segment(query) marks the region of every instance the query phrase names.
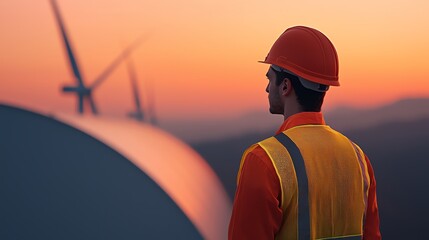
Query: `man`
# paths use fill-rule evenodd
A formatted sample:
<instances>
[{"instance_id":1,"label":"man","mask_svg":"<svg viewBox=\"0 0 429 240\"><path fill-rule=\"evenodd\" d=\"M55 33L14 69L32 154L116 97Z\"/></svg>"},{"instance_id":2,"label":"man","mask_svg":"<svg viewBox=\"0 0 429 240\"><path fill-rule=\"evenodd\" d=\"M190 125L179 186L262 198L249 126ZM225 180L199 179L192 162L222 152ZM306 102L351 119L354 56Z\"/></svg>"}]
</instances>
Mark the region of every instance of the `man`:
<instances>
[{"instance_id":1,"label":"man","mask_svg":"<svg viewBox=\"0 0 429 240\"><path fill-rule=\"evenodd\" d=\"M229 229L229 239L381 239L376 192L376 184L372 167L367 157L359 147L343 135L327 126L320 111L326 91L332 86L339 86L338 77L338 57L334 47L327 37L317 30L301 26L288 28L275 42L263 63L270 64L267 76L269 82L266 91L268 95L271 114L283 114L285 120L275 135L248 148L243 155L237 179L237 187Z\"/></svg>"}]
</instances>

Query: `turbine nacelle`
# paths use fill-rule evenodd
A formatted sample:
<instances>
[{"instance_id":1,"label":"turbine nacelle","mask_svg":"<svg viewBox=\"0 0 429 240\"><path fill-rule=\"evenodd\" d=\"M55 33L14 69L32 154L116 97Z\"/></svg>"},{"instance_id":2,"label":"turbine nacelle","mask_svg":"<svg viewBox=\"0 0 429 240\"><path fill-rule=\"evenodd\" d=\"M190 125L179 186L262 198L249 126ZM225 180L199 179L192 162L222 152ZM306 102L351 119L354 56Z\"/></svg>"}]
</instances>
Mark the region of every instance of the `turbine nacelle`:
<instances>
[{"instance_id":1,"label":"turbine nacelle","mask_svg":"<svg viewBox=\"0 0 429 240\"><path fill-rule=\"evenodd\" d=\"M143 112L131 112L127 115L131 118L135 119L135 120L143 122L145 120Z\"/></svg>"},{"instance_id":2,"label":"turbine nacelle","mask_svg":"<svg viewBox=\"0 0 429 240\"><path fill-rule=\"evenodd\" d=\"M67 85L69 86L64 86L62 89L63 92L68 93L77 93L86 96L91 94L92 90L92 89L81 86L75 87L77 86L71 86Z\"/></svg>"}]
</instances>

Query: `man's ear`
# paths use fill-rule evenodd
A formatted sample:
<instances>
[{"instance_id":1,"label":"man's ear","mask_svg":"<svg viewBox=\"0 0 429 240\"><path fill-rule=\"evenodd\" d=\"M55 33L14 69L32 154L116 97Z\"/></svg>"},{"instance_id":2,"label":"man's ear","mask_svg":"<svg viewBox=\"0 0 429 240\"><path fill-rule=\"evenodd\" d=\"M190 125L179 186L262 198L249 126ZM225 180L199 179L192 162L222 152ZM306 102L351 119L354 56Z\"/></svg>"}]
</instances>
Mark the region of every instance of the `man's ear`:
<instances>
[{"instance_id":1,"label":"man's ear","mask_svg":"<svg viewBox=\"0 0 429 240\"><path fill-rule=\"evenodd\" d=\"M281 88L282 92L281 92L283 96L286 96L290 94L292 90L292 86L291 82L288 78L284 78Z\"/></svg>"}]
</instances>

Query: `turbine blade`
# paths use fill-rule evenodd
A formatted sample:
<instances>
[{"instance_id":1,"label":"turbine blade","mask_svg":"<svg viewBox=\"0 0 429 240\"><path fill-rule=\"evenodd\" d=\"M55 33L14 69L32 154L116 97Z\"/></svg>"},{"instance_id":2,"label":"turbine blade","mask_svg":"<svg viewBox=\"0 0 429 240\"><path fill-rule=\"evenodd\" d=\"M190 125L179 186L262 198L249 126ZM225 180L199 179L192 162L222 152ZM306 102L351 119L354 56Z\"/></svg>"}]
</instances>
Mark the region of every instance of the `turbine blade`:
<instances>
[{"instance_id":1,"label":"turbine blade","mask_svg":"<svg viewBox=\"0 0 429 240\"><path fill-rule=\"evenodd\" d=\"M97 115L98 113L95 103L91 94L90 96L89 94L88 98L89 104L90 102L91 109L94 115Z\"/></svg>"},{"instance_id":2,"label":"turbine blade","mask_svg":"<svg viewBox=\"0 0 429 240\"><path fill-rule=\"evenodd\" d=\"M137 47L144 41L142 40L146 40L146 36L145 35L140 37L125 49L109 66L99 75L90 87L92 90L96 87L109 76L109 75L125 58Z\"/></svg>"},{"instance_id":3,"label":"turbine blade","mask_svg":"<svg viewBox=\"0 0 429 240\"><path fill-rule=\"evenodd\" d=\"M54 14L61 32L61 35L63 39L68 56L69 62L72 69L74 75L77 80L79 86L84 86L82 76L79 70L78 64L76 59L74 56L72 48L69 40L67 34L58 6L55 0L50 0L51 4L53 8Z\"/></svg>"},{"instance_id":4,"label":"turbine blade","mask_svg":"<svg viewBox=\"0 0 429 240\"><path fill-rule=\"evenodd\" d=\"M81 114L83 114L84 108L84 96L82 94L78 94L78 112Z\"/></svg>"}]
</instances>

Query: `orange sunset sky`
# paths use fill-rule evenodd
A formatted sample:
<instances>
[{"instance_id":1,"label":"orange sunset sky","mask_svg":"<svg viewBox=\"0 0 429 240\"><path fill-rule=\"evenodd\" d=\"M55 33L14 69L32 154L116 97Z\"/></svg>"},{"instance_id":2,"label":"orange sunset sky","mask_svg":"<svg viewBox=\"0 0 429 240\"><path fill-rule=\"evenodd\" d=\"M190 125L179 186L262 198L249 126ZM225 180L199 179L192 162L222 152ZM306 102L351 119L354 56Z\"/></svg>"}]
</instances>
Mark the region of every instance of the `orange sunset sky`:
<instances>
[{"instance_id":1,"label":"orange sunset sky","mask_svg":"<svg viewBox=\"0 0 429 240\"><path fill-rule=\"evenodd\" d=\"M57 0L73 49L86 83L90 84L117 55L130 43L142 34L147 34L148 38L132 55L137 71L141 92L145 102L148 89L152 89L157 114L161 121L168 119L199 119L237 116L250 111L268 109L267 95L264 91L267 81L265 77L267 66L256 62L265 58L272 44L286 28L296 25L305 25L319 29L329 37L336 47L340 62L340 88L331 88L327 95L325 109L331 109L342 104L365 107L383 104L404 97L429 97L429 1L420 0L410 1L387 0L371 1L346 1L342 0L310 1L198 0L179 1L143 0ZM64 84L74 84L74 80L49 0L0 0L0 102L19 105L45 112L75 112L76 100L73 95L64 95L60 90ZM121 64L113 73L93 94L101 114L122 116L133 109L131 86L125 64Z\"/></svg>"}]
</instances>

